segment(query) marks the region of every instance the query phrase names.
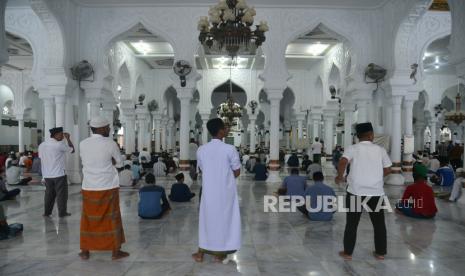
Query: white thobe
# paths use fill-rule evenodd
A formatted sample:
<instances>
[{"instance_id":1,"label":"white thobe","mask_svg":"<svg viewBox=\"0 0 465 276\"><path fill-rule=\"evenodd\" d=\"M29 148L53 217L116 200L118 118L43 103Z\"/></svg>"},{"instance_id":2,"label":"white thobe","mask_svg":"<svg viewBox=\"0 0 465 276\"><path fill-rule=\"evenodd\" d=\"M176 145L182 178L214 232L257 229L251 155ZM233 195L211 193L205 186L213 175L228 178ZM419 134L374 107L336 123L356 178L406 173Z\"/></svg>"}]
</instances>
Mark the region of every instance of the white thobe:
<instances>
[{"instance_id":1,"label":"white thobe","mask_svg":"<svg viewBox=\"0 0 465 276\"><path fill-rule=\"evenodd\" d=\"M237 193L236 182L233 171L240 169L241 164L238 153L234 146L226 144L218 139L212 139L210 142L200 147L197 154L198 165L202 172L202 193L199 218L199 247L206 250L215 251L231 251L238 250L241 245L241 224L239 207Z\"/></svg>"}]
</instances>

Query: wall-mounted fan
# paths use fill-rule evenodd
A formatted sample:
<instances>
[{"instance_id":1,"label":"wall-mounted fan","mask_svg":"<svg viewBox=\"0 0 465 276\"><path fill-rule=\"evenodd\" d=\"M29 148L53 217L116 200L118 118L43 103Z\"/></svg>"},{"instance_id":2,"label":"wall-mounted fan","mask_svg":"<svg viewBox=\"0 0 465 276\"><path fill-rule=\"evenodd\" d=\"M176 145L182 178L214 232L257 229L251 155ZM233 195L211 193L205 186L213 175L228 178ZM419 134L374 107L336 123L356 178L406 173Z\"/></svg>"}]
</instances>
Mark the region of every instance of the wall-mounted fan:
<instances>
[{"instance_id":1,"label":"wall-mounted fan","mask_svg":"<svg viewBox=\"0 0 465 276\"><path fill-rule=\"evenodd\" d=\"M158 102L155 100L153 100L149 102L148 106L148 110L151 112L157 111L159 106L158 107Z\"/></svg>"},{"instance_id":2,"label":"wall-mounted fan","mask_svg":"<svg viewBox=\"0 0 465 276\"><path fill-rule=\"evenodd\" d=\"M181 83L181 87L185 87L186 85L186 76L191 73L192 69L191 65L187 61L183 60L180 60L176 62L173 67L174 73L178 75L180 78Z\"/></svg>"},{"instance_id":3,"label":"wall-mounted fan","mask_svg":"<svg viewBox=\"0 0 465 276\"><path fill-rule=\"evenodd\" d=\"M370 63L365 70L365 81L366 83L376 83L378 88L380 82L384 81L384 79L387 73L387 70L384 68L380 66L373 63ZM371 82L367 82L367 77L374 81Z\"/></svg>"},{"instance_id":4,"label":"wall-mounted fan","mask_svg":"<svg viewBox=\"0 0 465 276\"><path fill-rule=\"evenodd\" d=\"M94 71L92 66L88 61L84 60L74 66L70 69L74 80L77 80L79 84L79 88L81 88L81 81L88 81L93 82L94 80ZM89 78L92 77L92 79Z\"/></svg>"}]
</instances>

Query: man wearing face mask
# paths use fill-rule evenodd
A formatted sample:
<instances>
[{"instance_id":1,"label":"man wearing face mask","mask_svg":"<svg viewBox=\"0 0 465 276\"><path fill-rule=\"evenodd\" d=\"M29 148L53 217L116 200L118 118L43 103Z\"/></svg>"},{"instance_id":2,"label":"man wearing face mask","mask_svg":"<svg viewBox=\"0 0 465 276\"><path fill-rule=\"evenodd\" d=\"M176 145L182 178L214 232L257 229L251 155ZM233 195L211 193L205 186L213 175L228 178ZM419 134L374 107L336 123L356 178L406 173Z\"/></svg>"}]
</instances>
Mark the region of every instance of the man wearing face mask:
<instances>
[{"instance_id":1,"label":"man wearing face mask","mask_svg":"<svg viewBox=\"0 0 465 276\"><path fill-rule=\"evenodd\" d=\"M44 217L49 217L52 213L52 212L56 198L59 213L59 217L64 217L72 215L67 212L68 188L67 178L65 170L66 163L66 153L69 152L74 153L74 147L72 142L71 142L69 134L63 132L63 127L57 127L49 130L50 132L50 138L41 143L38 149L41 162L41 168L46 187L44 199Z\"/></svg>"},{"instance_id":2,"label":"man wearing face mask","mask_svg":"<svg viewBox=\"0 0 465 276\"><path fill-rule=\"evenodd\" d=\"M81 251L78 255L84 260L89 259L91 250L102 251L112 251L112 260L124 258L130 254L121 250L121 245L125 242L125 238L121 218L119 200L119 179L116 167L122 166L122 157L117 144L109 137L110 131L110 125L109 121L102 117L94 117L89 124L92 132L91 136L80 143L80 153L83 166L82 199L83 197L80 236L80 245Z\"/></svg>"}]
</instances>

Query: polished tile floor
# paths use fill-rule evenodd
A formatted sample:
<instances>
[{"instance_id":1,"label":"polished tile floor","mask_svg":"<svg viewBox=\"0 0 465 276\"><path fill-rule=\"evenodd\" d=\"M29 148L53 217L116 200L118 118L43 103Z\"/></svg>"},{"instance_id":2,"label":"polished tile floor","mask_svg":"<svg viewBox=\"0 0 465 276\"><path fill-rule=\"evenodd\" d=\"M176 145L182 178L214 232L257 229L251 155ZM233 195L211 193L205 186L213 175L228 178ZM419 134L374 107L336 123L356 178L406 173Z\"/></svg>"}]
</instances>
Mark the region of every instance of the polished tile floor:
<instances>
[{"instance_id":1,"label":"polished tile floor","mask_svg":"<svg viewBox=\"0 0 465 276\"><path fill-rule=\"evenodd\" d=\"M42 275L97 275L101 276L132 275L431 275L462 275L465 268L464 256L465 250L465 206L438 201L439 213L435 220L413 220L394 213L387 214L388 242L388 255L385 261L376 261L371 255L373 248L372 227L367 215L363 216L358 232L358 241L352 261L345 262L338 257L337 253L341 248L345 218L344 214L336 214L333 222L310 222L298 213L263 213L263 195L272 193L278 187L252 181L250 175L243 175L238 182L242 220L243 247L234 256L234 261L226 265L213 263L209 257L201 264L194 263L189 255L197 249L198 199L190 203L173 203L171 213L164 219L157 221L144 221L137 217L137 190L127 189L121 191L121 207L127 242L123 248L132 254L129 258L111 262L109 253L93 253L89 261L81 261L77 256L79 249L80 185L70 186L69 209L73 216L63 219L54 218L42 219L43 187L39 185L25 187L17 200L3 203L10 223L21 222L26 227L22 237L0 242L0 275ZM389 186L385 188L391 199L397 199L403 190L399 187ZM173 181L160 179L158 183L166 185ZM199 185L193 184L193 190L198 193ZM343 194L342 188L336 188L338 194Z\"/></svg>"}]
</instances>

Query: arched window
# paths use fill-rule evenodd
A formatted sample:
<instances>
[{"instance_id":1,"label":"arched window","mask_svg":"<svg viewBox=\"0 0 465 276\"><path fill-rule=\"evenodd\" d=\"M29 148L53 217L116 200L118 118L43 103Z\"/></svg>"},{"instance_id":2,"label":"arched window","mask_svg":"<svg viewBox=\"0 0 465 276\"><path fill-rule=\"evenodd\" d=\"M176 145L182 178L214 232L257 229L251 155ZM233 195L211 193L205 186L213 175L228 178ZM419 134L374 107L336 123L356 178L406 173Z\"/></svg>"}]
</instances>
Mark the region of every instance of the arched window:
<instances>
[{"instance_id":1,"label":"arched window","mask_svg":"<svg viewBox=\"0 0 465 276\"><path fill-rule=\"evenodd\" d=\"M2 115L5 116L13 116L13 112L12 105L13 102L10 100L6 102L2 109Z\"/></svg>"}]
</instances>

